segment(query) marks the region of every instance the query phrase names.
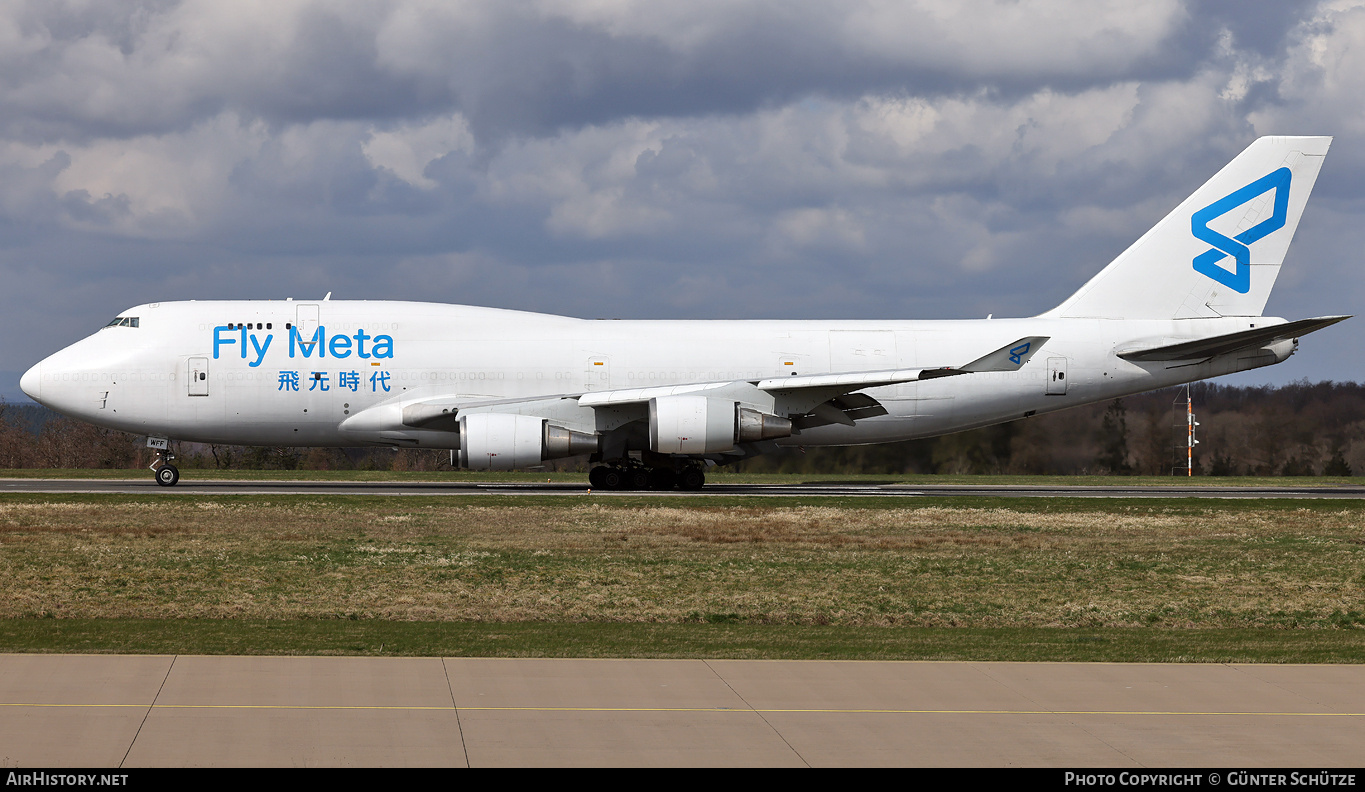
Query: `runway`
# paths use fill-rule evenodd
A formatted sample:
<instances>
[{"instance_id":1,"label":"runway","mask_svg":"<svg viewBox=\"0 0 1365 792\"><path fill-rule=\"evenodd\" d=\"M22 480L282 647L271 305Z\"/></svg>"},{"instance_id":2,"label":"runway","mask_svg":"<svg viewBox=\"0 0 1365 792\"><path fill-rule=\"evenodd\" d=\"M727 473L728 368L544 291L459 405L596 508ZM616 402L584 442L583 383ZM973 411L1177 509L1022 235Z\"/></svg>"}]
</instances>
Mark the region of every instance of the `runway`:
<instances>
[{"instance_id":1,"label":"runway","mask_svg":"<svg viewBox=\"0 0 1365 792\"><path fill-rule=\"evenodd\" d=\"M944 497L1198 498L1365 499L1365 485L1293 486L1218 486L1194 485L1136 486L1119 484L1102 486L1028 485L920 485L841 483L753 484L709 483L699 492L608 491L591 489L585 483L509 483L461 481L439 482L393 482L194 480L186 476L176 487L160 487L150 477L129 479L0 479L0 492L67 494L103 493L153 495L197 494L208 495L347 495L426 496L474 495L555 495L603 497L676 497L699 498L727 496L811 497Z\"/></svg>"},{"instance_id":2,"label":"runway","mask_svg":"<svg viewBox=\"0 0 1365 792\"><path fill-rule=\"evenodd\" d=\"M0 755L6 767L351 766L904 766L1163 767L1358 767L1365 738L1365 666L1321 666L807 661L0 655Z\"/></svg>"}]
</instances>

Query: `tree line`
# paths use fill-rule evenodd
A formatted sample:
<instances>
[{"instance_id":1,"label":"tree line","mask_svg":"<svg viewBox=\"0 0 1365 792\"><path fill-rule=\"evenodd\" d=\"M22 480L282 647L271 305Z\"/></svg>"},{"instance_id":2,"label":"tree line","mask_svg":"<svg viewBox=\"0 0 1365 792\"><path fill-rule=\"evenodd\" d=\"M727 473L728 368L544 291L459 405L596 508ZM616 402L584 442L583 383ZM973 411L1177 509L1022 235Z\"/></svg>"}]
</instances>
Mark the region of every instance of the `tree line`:
<instances>
[{"instance_id":1,"label":"tree line","mask_svg":"<svg viewBox=\"0 0 1365 792\"><path fill-rule=\"evenodd\" d=\"M837 448L791 449L740 463L737 468L747 472L920 474L1045 474L1168 475L1176 464L1184 465L1184 388L1168 389L1033 417L981 429L917 441ZM1346 476L1365 469L1365 384L1301 381L1282 386L1246 387L1196 382L1190 390L1198 423L1194 469L1195 475ZM89 425L35 406L0 403L0 468L138 468L150 465L154 456L141 437ZM450 469L449 452L432 450L264 448L183 443L176 464L183 469L434 470ZM547 464L555 470L587 469L586 459Z\"/></svg>"},{"instance_id":2,"label":"tree line","mask_svg":"<svg viewBox=\"0 0 1365 792\"><path fill-rule=\"evenodd\" d=\"M796 450L744 462L750 472L935 474L1170 475L1174 466L1186 466L1185 390L1184 386L1088 405L952 435L885 445ZM1305 380L1282 386L1246 387L1197 382L1189 387L1197 420L1194 475L1309 476L1346 476L1365 468L1365 385L1352 382L1309 382Z\"/></svg>"}]
</instances>

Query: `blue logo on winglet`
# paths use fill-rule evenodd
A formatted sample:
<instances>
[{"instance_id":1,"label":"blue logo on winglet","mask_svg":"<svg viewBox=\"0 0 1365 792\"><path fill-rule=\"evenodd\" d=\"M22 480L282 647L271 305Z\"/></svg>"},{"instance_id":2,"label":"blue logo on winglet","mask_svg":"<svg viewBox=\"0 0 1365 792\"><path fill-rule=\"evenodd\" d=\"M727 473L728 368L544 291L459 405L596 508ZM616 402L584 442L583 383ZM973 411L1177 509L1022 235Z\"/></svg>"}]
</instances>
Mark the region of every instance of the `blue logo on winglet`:
<instances>
[{"instance_id":1,"label":"blue logo on winglet","mask_svg":"<svg viewBox=\"0 0 1365 792\"><path fill-rule=\"evenodd\" d=\"M1020 365L1022 355L1027 354L1031 346L1031 342L1027 342L1009 350L1009 361L1016 365Z\"/></svg>"},{"instance_id":2,"label":"blue logo on winglet","mask_svg":"<svg viewBox=\"0 0 1365 792\"><path fill-rule=\"evenodd\" d=\"M1195 237L1215 247L1193 258L1193 267L1196 271L1225 285L1239 293L1247 293L1250 288L1250 259L1248 246L1285 226L1291 174L1290 169L1282 167L1192 214L1192 232ZM1274 209L1270 217L1230 238L1208 228L1208 223L1269 190L1275 190ZM1228 270L1219 264L1228 255L1235 260L1235 271Z\"/></svg>"}]
</instances>

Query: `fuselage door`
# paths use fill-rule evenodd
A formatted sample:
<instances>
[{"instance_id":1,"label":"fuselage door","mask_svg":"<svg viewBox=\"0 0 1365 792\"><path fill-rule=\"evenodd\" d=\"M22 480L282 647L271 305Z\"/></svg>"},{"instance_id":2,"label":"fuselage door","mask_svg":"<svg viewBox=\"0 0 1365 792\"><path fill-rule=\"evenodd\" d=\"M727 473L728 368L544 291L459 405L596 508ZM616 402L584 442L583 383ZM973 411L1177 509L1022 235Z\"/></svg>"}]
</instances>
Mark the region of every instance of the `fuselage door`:
<instances>
[{"instance_id":1,"label":"fuselage door","mask_svg":"<svg viewBox=\"0 0 1365 792\"><path fill-rule=\"evenodd\" d=\"M1046 389L1046 395L1065 395L1067 391L1067 359L1063 357L1048 358L1048 379Z\"/></svg>"},{"instance_id":2,"label":"fuselage door","mask_svg":"<svg viewBox=\"0 0 1365 792\"><path fill-rule=\"evenodd\" d=\"M296 311L296 326L301 343L310 345L308 352L312 353L311 344L318 329L320 322L319 306L315 304L298 304Z\"/></svg>"},{"instance_id":3,"label":"fuselage door","mask_svg":"<svg viewBox=\"0 0 1365 792\"><path fill-rule=\"evenodd\" d=\"M610 389L610 369L609 358L602 356L593 356L588 359L585 369L585 391L598 391Z\"/></svg>"},{"instance_id":4,"label":"fuselage door","mask_svg":"<svg viewBox=\"0 0 1365 792\"><path fill-rule=\"evenodd\" d=\"M204 357L193 357L188 359L187 369L188 377L188 396L208 396L208 359Z\"/></svg>"}]
</instances>

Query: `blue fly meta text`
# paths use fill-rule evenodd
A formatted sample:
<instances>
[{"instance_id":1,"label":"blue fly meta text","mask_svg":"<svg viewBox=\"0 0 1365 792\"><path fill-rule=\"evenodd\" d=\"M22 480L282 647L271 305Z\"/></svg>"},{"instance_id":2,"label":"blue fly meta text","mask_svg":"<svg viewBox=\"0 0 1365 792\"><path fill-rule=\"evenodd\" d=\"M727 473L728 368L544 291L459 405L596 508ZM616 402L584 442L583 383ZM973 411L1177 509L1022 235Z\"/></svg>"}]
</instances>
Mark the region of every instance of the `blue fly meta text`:
<instances>
[{"instance_id":1,"label":"blue fly meta text","mask_svg":"<svg viewBox=\"0 0 1365 792\"><path fill-rule=\"evenodd\" d=\"M349 336L344 334L328 336L325 327L320 325L306 341L296 326L288 330L288 356L310 358L316 355L320 359L329 356L345 360L353 355L363 359L393 359L394 340L388 335L369 335L362 329ZM224 346L236 346L241 358L250 360L249 367L259 367L273 342L274 333L265 333L264 339L242 326L223 325L214 327L213 358L218 360Z\"/></svg>"}]
</instances>

